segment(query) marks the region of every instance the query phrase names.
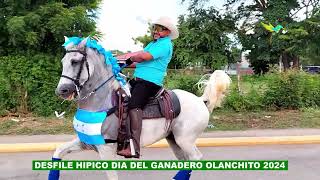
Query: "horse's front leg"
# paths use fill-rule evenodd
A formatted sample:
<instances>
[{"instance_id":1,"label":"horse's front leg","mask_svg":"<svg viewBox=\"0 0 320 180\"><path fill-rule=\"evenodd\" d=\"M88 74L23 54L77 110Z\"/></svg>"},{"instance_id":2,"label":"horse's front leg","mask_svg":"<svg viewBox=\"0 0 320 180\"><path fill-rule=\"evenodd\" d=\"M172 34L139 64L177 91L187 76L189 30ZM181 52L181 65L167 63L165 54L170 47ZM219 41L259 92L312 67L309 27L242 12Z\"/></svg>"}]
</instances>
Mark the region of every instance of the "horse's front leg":
<instances>
[{"instance_id":1,"label":"horse's front leg","mask_svg":"<svg viewBox=\"0 0 320 180\"><path fill-rule=\"evenodd\" d=\"M64 144L63 144L56 149L52 158L53 161L60 161L63 157L69 153L75 152L79 152L79 151L83 150L83 148L79 139L77 138L73 140ZM50 170L48 178L48 180L59 180L60 175L60 171L58 170Z\"/></svg>"},{"instance_id":2,"label":"horse's front leg","mask_svg":"<svg viewBox=\"0 0 320 180\"><path fill-rule=\"evenodd\" d=\"M110 144L98 145L96 146L101 160L115 160L117 158L116 151L116 143L114 143ZM108 180L118 180L118 178L117 171L113 170L106 172Z\"/></svg>"}]
</instances>

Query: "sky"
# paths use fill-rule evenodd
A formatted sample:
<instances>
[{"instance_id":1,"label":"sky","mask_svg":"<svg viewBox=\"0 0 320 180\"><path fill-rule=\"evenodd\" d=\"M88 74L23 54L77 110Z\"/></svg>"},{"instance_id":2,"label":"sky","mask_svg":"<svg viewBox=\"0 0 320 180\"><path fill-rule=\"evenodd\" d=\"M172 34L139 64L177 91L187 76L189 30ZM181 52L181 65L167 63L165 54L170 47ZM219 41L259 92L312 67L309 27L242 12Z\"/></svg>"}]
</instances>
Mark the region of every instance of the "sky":
<instances>
[{"instance_id":1,"label":"sky","mask_svg":"<svg viewBox=\"0 0 320 180\"><path fill-rule=\"evenodd\" d=\"M98 23L97 24L98 30L104 34L102 41L102 45L107 49L112 50L120 50L124 52L131 51L133 52L142 50L142 44L135 45L132 39L136 37L145 35L147 33L148 25L147 26L148 21L155 21L158 17L163 16L167 16L171 18L176 24L178 16L182 14L186 14L188 3L181 4L181 0L103 0L103 1L100 7ZM219 9L221 9L223 4L224 4L225 0L210 0L209 4L214 6ZM302 16L299 13L298 16Z\"/></svg>"},{"instance_id":2,"label":"sky","mask_svg":"<svg viewBox=\"0 0 320 180\"><path fill-rule=\"evenodd\" d=\"M135 45L133 39L131 38L146 35L148 27L147 22L150 21L155 21L158 17L163 16L168 16L176 23L179 15L186 13L187 3L181 4L181 0L103 0L103 1L100 7L100 11L98 23L97 27L99 31L103 32L104 35L102 40L102 44L106 49L113 50L120 50L124 52L131 51L137 51L142 50L142 45ZM214 0L215 4L220 4L225 0Z\"/></svg>"},{"instance_id":3,"label":"sky","mask_svg":"<svg viewBox=\"0 0 320 180\"><path fill-rule=\"evenodd\" d=\"M176 24L179 14L183 14L186 8L182 7L184 6L180 4L180 1L170 0L133 0L103 0L101 7L98 23L98 30L104 33L102 43L106 49L115 50L115 49L123 51L137 51L142 49L142 45L135 45L132 38L144 35L147 33L148 25L147 26L148 21L152 21L156 20L159 16L169 16Z\"/></svg>"}]
</instances>

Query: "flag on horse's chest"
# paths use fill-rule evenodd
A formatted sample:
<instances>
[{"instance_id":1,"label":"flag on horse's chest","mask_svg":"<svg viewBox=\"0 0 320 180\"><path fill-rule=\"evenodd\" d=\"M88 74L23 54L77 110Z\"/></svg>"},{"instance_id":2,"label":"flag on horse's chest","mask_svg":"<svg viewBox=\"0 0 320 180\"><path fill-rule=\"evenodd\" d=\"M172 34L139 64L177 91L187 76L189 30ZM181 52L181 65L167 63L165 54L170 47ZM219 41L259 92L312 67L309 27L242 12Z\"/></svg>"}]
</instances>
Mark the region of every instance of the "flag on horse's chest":
<instances>
[{"instance_id":1,"label":"flag on horse's chest","mask_svg":"<svg viewBox=\"0 0 320 180\"><path fill-rule=\"evenodd\" d=\"M105 141L102 134L101 133L102 124L106 117L107 117L107 113L105 112L92 112L81 109L77 109L77 111L74 117L73 124L75 130L81 142L83 142L87 144L91 144L95 145L100 144L105 144Z\"/></svg>"}]
</instances>

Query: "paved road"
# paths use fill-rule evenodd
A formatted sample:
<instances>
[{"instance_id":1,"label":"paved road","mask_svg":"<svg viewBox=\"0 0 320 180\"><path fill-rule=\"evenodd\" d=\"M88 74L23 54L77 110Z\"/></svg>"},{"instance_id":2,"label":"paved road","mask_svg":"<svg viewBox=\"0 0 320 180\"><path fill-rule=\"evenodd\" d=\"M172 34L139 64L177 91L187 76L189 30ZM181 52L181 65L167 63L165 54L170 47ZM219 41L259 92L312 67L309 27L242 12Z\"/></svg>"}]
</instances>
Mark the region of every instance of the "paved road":
<instances>
[{"instance_id":1,"label":"paved road","mask_svg":"<svg viewBox=\"0 0 320 180\"><path fill-rule=\"evenodd\" d=\"M204 159L226 160L233 159L272 160L289 160L289 171L195 171L192 175L192 180L300 180L304 179L309 180L320 180L320 158L319 154L320 150L320 145L273 145L271 146L252 146L248 147L244 146L239 147L220 147L200 148L204 155ZM31 171L31 161L37 159L49 159L53 153L47 152L42 153L0 154L0 179L21 180L40 180L47 179L47 171ZM128 179L139 180L151 179L154 180L168 180L176 173L173 171L119 171L120 180ZM105 179L104 172L100 171L62 171L61 180L101 180ZM150 149L143 149L143 159L175 159L170 149ZM66 159L96 159L99 157L93 152L81 152L81 153L69 155Z\"/></svg>"},{"instance_id":2,"label":"paved road","mask_svg":"<svg viewBox=\"0 0 320 180\"><path fill-rule=\"evenodd\" d=\"M320 129L313 129L307 128L309 129L268 129L256 130L234 131L210 131L202 134L201 137L205 138L208 137L212 138L217 137L250 137L273 136L292 136L315 135L320 135ZM3 135L1 136L0 137L0 142L1 144L6 143L30 143L53 142L61 142L68 141L72 140L75 136L76 135L35 135L31 136L23 135L16 136L8 135Z\"/></svg>"}]
</instances>

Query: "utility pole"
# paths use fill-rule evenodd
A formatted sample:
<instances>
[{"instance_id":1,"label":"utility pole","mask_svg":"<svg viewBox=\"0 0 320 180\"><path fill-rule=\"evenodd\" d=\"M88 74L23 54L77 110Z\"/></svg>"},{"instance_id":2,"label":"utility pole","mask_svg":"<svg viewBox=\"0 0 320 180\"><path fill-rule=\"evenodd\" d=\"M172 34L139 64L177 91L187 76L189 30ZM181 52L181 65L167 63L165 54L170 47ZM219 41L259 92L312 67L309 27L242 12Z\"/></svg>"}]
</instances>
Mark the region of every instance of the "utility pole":
<instances>
[{"instance_id":1,"label":"utility pole","mask_svg":"<svg viewBox=\"0 0 320 180\"><path fill-rule=\"evenodd\" d=\"M282 55L280 55L279 60L279 71L281 74L282 70Z\"/></svg>"}]
</instances>

